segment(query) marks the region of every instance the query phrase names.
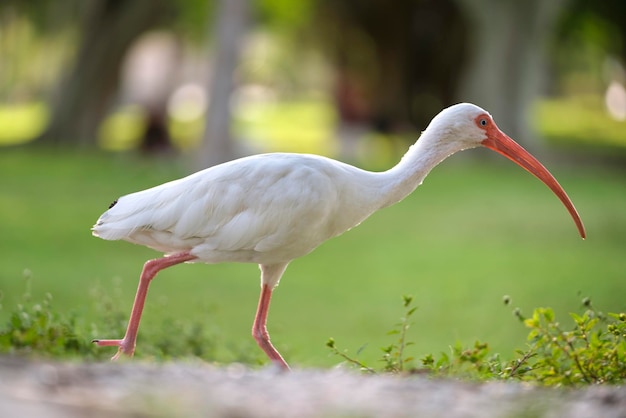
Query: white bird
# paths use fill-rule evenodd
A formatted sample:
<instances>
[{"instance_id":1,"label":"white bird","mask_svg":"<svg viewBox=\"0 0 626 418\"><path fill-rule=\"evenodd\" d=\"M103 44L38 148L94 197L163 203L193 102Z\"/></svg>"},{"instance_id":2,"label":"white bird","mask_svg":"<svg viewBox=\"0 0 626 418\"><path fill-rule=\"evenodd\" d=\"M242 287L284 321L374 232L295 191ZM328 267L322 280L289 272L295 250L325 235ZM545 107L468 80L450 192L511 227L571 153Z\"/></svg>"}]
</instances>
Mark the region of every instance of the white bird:
<instances>
[{"instance_id":1,"label":"white bird","mask_svg":"<svg viewBox=\"0 0 626 418\"><path fill-rule=\"evenodd\" d=\"M93 340L99 346L119 346L115 359L122 354L133 356L141 314L150 282L160 270L181 263L201 262L205 263L238 262L259 264L261 272L261 294L251 333L260 347L272 361L285 369L290 368L270 341L266 323L272 292L291 260L309 253L322 243L358 225L376 211L400 201L414 190L437 164L458 151L483 145L507 157L543 181L564 204L577 225L581 237L586 238L583 223L569 198L557 181L542 164L498 128L489 113L475 105L464 103L449 107L438 114L397 165L385 172L369 172L335 160L315 155L279 153L263 154L239 159L206 169L181 179L121 197L100 217L92 229L93 235L108 240L123 240L147 246L164 253L164 257L145 262L126 333L122 340Z\"/></svg>"}]
</instances>

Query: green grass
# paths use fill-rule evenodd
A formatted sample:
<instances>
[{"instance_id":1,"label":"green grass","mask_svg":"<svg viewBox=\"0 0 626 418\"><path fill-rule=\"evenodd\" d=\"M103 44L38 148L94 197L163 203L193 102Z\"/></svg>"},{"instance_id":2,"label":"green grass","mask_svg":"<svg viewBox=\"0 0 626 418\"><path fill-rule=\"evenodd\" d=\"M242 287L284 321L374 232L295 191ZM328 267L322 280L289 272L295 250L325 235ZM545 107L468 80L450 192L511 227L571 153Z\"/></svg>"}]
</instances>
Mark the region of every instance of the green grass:
<instances>
[{"instance_id":1,"label":"green grass","mask_svg":"<svg viewBox=\"0 0 626 418\"><path fill-rule=\"evenodd\" d=\"M588 240L582 241L566 211L545 186L513 164L476 164L459 154L435 169L418 190L398 205L379 212L352 231L321 246L315 252L292 263L276 291L268 323L273 342L293 365L328 366L339 362L324 346L330 336L353 352L365 345L359 356L371 365L380 358L380 347L389 344L385 334L399 317L398 302L402 294L412 294L418 310L413 315L411 355L417 358L447 350L458 341L466 347L476 340L488 341L492 350L506 356L525 344L526 332L501 302L504 294L512 295L514 305L529 313L537 306L550 306L557 312L576 311L579 291L610 313L626 310L624 295L626 274L626 174L596 168L549 165L580 211L587 228ZM141 268L146 260L160 255L154 251L123 242L108 242L92 237L89 228L115 197L187 174L178 162L144 160L131 155L107 154L54 153L39 149L4 149L0 154L0 205L2 261L0 265L0 289L3 294L0 321L5 322L24 291L23 270L31 271L33 299L43 299L46 293L52 294L52 304L59 312L74 312L82 320L106 328L93 295L94 288L109 290L118 309L129 313ZM259 293L259 271L253 264L180 265L162 272L151 287L138 340L138 352L150 352L146 344L158 341L169 330L177 331L172 319L191 322L204 321L211 333L219 337L215 359L228 362L236 351L260 352L249 335ZM102 338L122 337L118 335L89 335Z\"/></svg>"}]
</instances>

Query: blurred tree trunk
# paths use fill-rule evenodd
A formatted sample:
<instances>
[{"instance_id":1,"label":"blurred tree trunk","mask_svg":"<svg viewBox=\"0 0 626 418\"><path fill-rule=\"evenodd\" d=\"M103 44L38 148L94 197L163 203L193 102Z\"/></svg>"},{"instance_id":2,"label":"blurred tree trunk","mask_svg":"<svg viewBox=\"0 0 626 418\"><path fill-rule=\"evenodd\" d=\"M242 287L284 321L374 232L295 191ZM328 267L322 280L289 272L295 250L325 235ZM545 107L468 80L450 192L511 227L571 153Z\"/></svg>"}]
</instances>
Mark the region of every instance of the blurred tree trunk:
<instances>
[{"instance_id":1,"label":"blurred tree trunk","mask_svg":"<svg viewBox=\"0 0 626 418\"><path fill-rule=\"evenodd\" d=\"M527 148L536 150L540 149L540 143L533 129L531 121L532 103L542 91L547 73L547 55L550 38L556 31L559 16L569 0L530 0L526 1L508 0L456 0L464 9L471 22L469 61L458 97L462 101L473 102L491 112L501 129L517 140L524 143Z\"/></svg>"},{"instance_id":2,"label":"blurred tree trunk","mask_svg":"<svg viewBox=\"0 0 626 418\"><path fill-rule=\"evenodd\" d=\"M234 76L240 57L245 34L249 26L250 0L220 0L217 10L215 30L216 50L213 59L213 71L208 93L210 101L206 116L206 127L201 148L198 154L197 164L202 168L209 167L230 160L236 156L235 146L231 132L232 117L231 112L231 96L234 89Z\"/></svg>"},{"instance_id":3,"label":"blurred tree trunk","mask_svg":"<svg viewBox=\"0 0 626 418\"><path fill-rule=\"evenodd\" d=\"M81 43L74 64L60 84L60 87L51 101L51 120L49 126L37 141L59 145L63 144L87 147L95 145L99 124L109 109L118 89L120 68L127 49L138 36L168 18L171 13L167 0L91 0L84 5L86 13L81 32Z\"/></svg>"}]
</instances>

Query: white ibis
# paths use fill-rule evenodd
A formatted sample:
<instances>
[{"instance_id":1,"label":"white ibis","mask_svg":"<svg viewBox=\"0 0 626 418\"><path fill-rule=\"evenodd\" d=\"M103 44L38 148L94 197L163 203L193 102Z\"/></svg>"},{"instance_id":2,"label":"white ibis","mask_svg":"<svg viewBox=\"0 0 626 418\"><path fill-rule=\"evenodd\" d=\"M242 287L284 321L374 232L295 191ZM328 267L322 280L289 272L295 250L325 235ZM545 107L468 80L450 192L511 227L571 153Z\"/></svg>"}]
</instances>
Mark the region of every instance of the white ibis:
<instances>
[{"instance_id":1,"label":"white ibis","mask_svg":"<svg viewBox=\"0 0 626 418\"><path fill-rule=\"evenodd\" d=\"M142 271L126 334L121 340L93 340L100 346L118 346L114 360L122 354L133 356L139 324L149 284L160 270L181 263L203 262L208 263L232 262L257 263L261 271L261 294L251 333L259 346L273 362L288 370L288 365L270 341L266 323L272 292L291 260L309 253L322 243L358 225L376 211L400 201L415 189L438 163L458 151L483 145L507 157L544 182L564 204L575 222L581 237L585 238L584 226L572 202L557 181L542 164L498 128L489 114L478 106L464 103L446 108L432 120L428 127L395 167L383 172L369 172L335 160L315 155L276 153L257 155L239 159L206 169L181 179L121 197L100 217L92 230L95 236L108 240L123 240L147 246L164 253L164 257L146 262Z\"/></svg>"}]
</instances>

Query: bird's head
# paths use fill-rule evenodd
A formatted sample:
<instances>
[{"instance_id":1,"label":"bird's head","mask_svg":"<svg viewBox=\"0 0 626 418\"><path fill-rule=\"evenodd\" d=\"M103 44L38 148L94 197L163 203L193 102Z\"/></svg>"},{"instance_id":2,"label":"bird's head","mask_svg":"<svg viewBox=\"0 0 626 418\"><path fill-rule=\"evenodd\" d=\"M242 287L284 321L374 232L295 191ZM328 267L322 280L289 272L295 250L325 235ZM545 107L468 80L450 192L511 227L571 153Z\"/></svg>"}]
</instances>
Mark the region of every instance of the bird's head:
<instances>
[{"instance_id":1,"label":"bird's head","mask_svg":"<svg viewBox=\"0 0 626 418\"><path fill-rule=\"evenodd\" d=\"M461 103L446 108L433 118L425 132L432 132L438 143L436 147L444 147L456 151L481 146L491 125L495 127L492 119L488 112L478 106L468 103Z\"/></svg>"},{"instance_id":2,"label":"bird's head","mask_svg":"<svg viewBox=\"0 0 626 418\"><path fill-rule=\"evenodd\" d=\"M490 114L478 106L466 102L448 107L434 118L427 129L437 131L436 137L446 144L439 143L439 146L446 145L452 147L451 153L458 150L483 146L492 150L504 156L517 164L532 174L543 182L553 191L566 207L576 224L582 238L586 237L584 226L577 211L566 193L554 177L537 159L498 128Z\"/></svg>"}]
</instances>

